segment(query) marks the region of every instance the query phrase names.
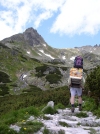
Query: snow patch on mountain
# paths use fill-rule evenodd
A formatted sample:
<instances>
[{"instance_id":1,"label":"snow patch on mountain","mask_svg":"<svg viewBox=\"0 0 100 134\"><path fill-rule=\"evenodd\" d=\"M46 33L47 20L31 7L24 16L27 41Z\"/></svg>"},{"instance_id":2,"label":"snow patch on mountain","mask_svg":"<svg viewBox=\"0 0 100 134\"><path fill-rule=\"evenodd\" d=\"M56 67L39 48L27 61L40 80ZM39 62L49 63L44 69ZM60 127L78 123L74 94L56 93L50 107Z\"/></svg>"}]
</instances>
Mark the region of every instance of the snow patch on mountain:
<instances>
[{"instance_id":1,"label":"snow patch on mountain","mask_svg":"<svg viewBox=\"0 0 100 134\"><path fill-rule=\"evenodd\" d=\"M27 54L30 54L30 51L27 51Z\"/></svg>"},{"instance_id":2,"label":"snow patch on mountain","mask_svg":"<svg viewBox=\"0 0 100 134\"><path fill-rule=\"evenodd\" d=\"M42 56L39 52L38 54L41 56Z\"/></svg>"},{"instance_id":3,"label":"snow patch on mountain","mask_svg":"<svg viewBox=\"0 0 100 134\"><path fill-rule=\"evenodd\" d=\"M65 60L67 58L64 56L62 56L62 59Z\"/></svg>"},{"instance_id":4,"label":"snow patch on mountain","mask_svg":"<svg viewBox=\"0 0 100 134\"><path fill-rule=\"evenodd\" d=\"M75 57L74 56L69 59L73 61L74 61Z\"/></svg>"},{"instance_id":5,"label":"snow patch on mountain","mask_svg":"<svg viewBox=\"0 0 100 134\"><path fill-rule=\"evenodd\" d=\"M46 44L44 44L42 45L46 47Z\"/></svg>"},{"instance_id":6,"label":"snow patch on mountain","mask_svg":"<svg viewBox=\"0 0 100 134\"><path fill-rule=\"evenodd\" d=\"M23 77L24 78L28 75L24 74Z\"/></svg>"},{"instance_id":7,"label":"snow patch on mountain","mask_svg":"<svg viewBox=\"0 0 100 134\"><path fill-rule=\"evenodd\" d=\"M49 57L52 59L54 59L54 57L53 57L49 54L44 53L44 50L39 50L40 52Z\"/></svg>"}]
</instances>

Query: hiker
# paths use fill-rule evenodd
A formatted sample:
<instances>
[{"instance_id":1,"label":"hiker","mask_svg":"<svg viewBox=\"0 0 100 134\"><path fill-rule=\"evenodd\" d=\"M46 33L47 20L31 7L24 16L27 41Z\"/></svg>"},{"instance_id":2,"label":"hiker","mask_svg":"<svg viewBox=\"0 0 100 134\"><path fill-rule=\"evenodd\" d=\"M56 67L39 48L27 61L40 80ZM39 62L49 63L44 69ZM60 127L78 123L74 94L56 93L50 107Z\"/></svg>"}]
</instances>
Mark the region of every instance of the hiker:
<instances>
[{"instance_id":1,"label":"hiker","mask_svg":"<svg viewBox=\"0 0 100 134\"><path fill-rule=\"evenodd\" d=\"M75 104L74 106L75 101L75 97L77 94L78 98L79 110L80 112L82 109L82 91L84 88L85 78L84 80L83 74L81 76L81 72L82 74L83 72L83 67L79 68L76 68L74 64L74 68L71 68L70 73L70 75L68 79L68 83L70 90L71 98L70 96L71 110L73 113L75 109ZM74 63L75 65L75 60ZM83 60L82 63L83 65ZM78 79L77 77L78 74Z\"/></svg>"}]
</instances>

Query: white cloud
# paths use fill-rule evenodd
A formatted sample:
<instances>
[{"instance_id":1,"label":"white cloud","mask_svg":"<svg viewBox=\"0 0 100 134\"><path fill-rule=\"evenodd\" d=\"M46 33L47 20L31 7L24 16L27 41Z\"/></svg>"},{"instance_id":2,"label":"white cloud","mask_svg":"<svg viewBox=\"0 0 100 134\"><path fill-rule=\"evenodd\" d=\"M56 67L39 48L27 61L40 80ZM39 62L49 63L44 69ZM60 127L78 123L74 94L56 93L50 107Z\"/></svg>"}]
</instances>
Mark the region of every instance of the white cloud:
<instances>
[{"instance_id":1,"label":"white cloud","mask_svg":"<svg viewBox=\"0 0 100 134\"><path fill-rule=\"evenodd\" d=\"M84 33L91 34L96 34L100 29L100 0L66 0L66 1L65 5L61 7L61 11L53 25L51 29L51 32L55 33L58 32L61 34L68 34L66 35L70 34L71 35Z\"/></svg>"},{"instance_id":2,"label":"white cloud","mask_svg":"<svg viewBox=\"0 0 100 134\"><path fill-rule=\"evenodd\" d=\"M34 24L36 28L39 27L39 26L41 22L42 21L47 19L51 17L52 15L53 14L49 11L45 12L39 15Z\"/></svg>"},{"instance_id":3,"label":"white cloud","mask_svg":"<svg viewBox=\"0 0 100 134\"><path fill-rule=\"evenodd\" d=\"M100 0L5 0L0 0L0 31L4 31L5 32L0 32L0 40L4 38L8 37L14 34L22 32L28 27L30 26L31 27L38 28L41 24L42 26L41 22L49 19L50 18L55 17L54 23L52 24L51 31L53 33L58 33L62 35L63 34L71 35L85 33L92 34L96 34L100 29L100 16L99 18L100 10ZM54 16L55 14L56 12L58 16ZM58 13L59 10L59 15Z\"/></svg>"},{"instance_id":4,"label":"white cloud","mask_svg":"<svg viewBox=\"0 0 100 134\"><path fill-rule=\"evenodd\" d=\"M0 0L0 7L1 5L0 12L0 31L5 31L5 33L3 35L1 32L0 36L0 40L6 37L8 37L14 34L22 32L27 28L30 23L31 25L31 27L38 28L43 20L47 20L48 18L52 17L54 11L55 12L56 12L60 6L64 3L65 0L47 0L49 1L41 0L5 0Z\"/></svg>"}]
</instances>

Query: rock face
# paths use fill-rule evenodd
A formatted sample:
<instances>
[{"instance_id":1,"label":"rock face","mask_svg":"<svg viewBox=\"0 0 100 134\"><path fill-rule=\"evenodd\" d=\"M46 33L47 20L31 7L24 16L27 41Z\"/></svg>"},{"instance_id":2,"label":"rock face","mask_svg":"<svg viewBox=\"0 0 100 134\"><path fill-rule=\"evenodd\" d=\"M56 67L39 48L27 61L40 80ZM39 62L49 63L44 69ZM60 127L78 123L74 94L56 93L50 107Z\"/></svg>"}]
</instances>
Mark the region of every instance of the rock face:
<instances>
[{"instance_id":1,"label":"rock face","mask_svg":"<svg viewBox=\"0 0 100 134\"><path fill-rule=\"evenodd\" d=\"M46 44L46 43L42 37L42 36L38 34L38 33L35 29L31 28L29 28L25 30L25 32L17 34L14 35L8 38L4 38L6 39L2 40L2 44L3 42L4 44L8 42L12 43L12 42L16 41L17 42L22 42L27 44L31 46L37 45L41 45Z\"/></svg>"}]
</instances>

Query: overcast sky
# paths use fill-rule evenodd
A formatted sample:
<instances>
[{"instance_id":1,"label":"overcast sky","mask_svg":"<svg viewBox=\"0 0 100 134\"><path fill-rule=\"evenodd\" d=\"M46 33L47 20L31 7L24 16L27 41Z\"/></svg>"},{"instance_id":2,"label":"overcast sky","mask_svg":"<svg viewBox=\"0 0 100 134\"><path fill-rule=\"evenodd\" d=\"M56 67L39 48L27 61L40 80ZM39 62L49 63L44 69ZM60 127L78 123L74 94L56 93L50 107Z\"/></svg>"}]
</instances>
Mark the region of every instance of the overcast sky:
<instances>
[{"instance_id":1,"label":"overcast sky","mask_svg":"<svg viewBox=\"0 0 100 134\"><path fill-rule=\"evenodd\" d=\"M91 45L100 44L100 0L0 0L0 40L1 40L12 35L19 33L23 33L27 28L32 27L37 30L37 31L44 39L48 44L49 45L55 48L68 48L79 47L87 45Z\"/></svg>"}]
</instances>

